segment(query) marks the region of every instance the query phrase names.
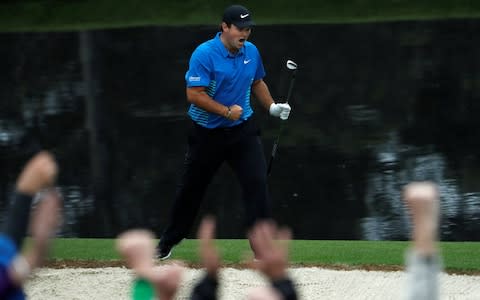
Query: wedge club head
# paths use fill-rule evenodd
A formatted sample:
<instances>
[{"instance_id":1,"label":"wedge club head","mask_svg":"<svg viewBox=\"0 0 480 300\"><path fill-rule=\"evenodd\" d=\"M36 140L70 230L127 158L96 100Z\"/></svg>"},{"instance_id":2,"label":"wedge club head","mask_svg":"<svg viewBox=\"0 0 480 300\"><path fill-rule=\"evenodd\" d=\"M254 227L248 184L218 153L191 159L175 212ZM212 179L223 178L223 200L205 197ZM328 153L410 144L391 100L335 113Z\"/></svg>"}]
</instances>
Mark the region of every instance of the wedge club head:
<instances>
[{"instance_id":1,"label":"wedge club head","mask_svg":"<svg viewBox=\"0 0 480 300\"><path fill-rule=\"evenodd\" d=\"M291 60L287 60L287 61L286 65L288 69L292 70L296 70L298 67L298 66L295 62Z\"/></svg>"}]
</instances>

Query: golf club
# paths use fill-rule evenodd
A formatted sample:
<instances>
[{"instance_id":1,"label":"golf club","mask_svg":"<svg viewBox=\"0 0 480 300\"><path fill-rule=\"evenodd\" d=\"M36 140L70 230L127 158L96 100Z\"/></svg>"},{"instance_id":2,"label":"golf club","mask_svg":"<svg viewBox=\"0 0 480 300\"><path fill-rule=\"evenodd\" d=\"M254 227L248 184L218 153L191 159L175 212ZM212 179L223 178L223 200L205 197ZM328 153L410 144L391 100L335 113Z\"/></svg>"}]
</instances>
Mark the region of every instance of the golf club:
<instances>
[{"instance_id":1,"label":"golf club","mask_svg":"<svg viewBox=\"0 0 480 300\"><path fill-rule=\"evenodd\" d=\"M268 166L267 172L267 176L269 176L271 172L272 164L277 152L280 139L280 138L285 126L286 120L281 120L281 122L279 132L275 140L272 150L271 155ZM290 82L286 100L285 103L289 103L293 89L294 84L295 82L295 78L298 67L298 66L295 62L291 60L287 60L287 61L286 65L287 69L292 70Z\"/></svg>"}]
</instances>

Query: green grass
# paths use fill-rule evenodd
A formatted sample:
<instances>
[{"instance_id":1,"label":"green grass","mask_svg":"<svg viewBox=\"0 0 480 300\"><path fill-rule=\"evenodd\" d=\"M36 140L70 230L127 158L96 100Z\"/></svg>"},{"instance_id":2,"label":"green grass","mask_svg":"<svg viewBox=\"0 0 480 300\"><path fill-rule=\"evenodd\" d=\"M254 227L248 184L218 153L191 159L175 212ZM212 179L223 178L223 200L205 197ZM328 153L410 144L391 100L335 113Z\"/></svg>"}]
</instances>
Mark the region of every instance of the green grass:
<instances>
[{"instance_id":1,"label":"green grass","mask_svg":"<svg viewBox=\"0 0 480 300\"><path fill-rule=\"evenodd\" d=\"M294 240L291 244L290 262L297 265L326 266L348 266L352 267L371 266L402 266L404 253L409 244L408 242L389 241L332 241L310 240ZM107 261L120 259L114 248L114 240L110 239L55 239L53 247L52 258L56 260L84 260ZM480 272L480 242L441 242L440 245L446 270L457 272ZM216 242L221 252L225 264L240 264L247 254L251 252L247 240L217 240ZM174 249L174 258L183 260L189 263L198 263L197 248L197 240L186 240Z\"/></svg>"},{"instance_id":2,"label":"green grass","mask_svg":"<svg viewBox=\"0 0 480 300\"><path fill-rule=\"evenodd\" d=\"M0 31L22 31L71 30L156 25L180 26L185 25L215 25L219 23L221 14L224 8L231 3L236 1L217 0L203 1L195 0L173 1L147 0L125 0L121 1L107 0L26 0L20 1L8 0L0 3ZM343 0L292 0L258 1L248 0L240 2L252 10L256 24L295 24L360 22L406 20L418 20L464 18L475 18L480 16L480 1L464 0Z\"/></svg>"}]
</instances>

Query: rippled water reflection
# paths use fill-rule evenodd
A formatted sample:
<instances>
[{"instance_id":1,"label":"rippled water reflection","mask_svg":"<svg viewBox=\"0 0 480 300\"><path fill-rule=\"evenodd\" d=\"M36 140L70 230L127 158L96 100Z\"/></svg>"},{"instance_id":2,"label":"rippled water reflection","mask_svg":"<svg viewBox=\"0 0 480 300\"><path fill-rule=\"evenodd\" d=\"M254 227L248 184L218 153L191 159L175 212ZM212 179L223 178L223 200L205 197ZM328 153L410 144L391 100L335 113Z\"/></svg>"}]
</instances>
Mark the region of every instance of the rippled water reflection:
<instances>
[{"instance_id":1,"label":"rippled water reflection","mask_svg":"<svg viewBox=\"0 0 480 300\"><path fill-rule=\"evenodd\" d=\"M293 111L269 180L275 215L278 221L292 226L297 239L408 239L409 223L400 195L402 186L412 180L432 180L440 184L442 216L441 235L443 240L480 240L480 162L478 158L480 134L480 84L479 21L456 21L444 22L408 22L346 25L258 26L251 37L263 54L268 83L275 98L285 97L289 76L283 65L286 59L293 59L301 66L291 104ZM75 33L30 33L0 34L0 144L1 206L3 212L19 167L32 152L44 147L54 150L63 170L58 180L65 198L65 221L59 233L63 236L111 236L129 227L148 227L159 233L165 224L174 195L176 182L185 147L185 133L188 126L183 78L190 54L196 45L215 34L215 27L161 28L156 27ZM207 194L201 213L212 212L219 218L219 238L244 237L243 210L238 184L230 170L224 166L215 178ZM256 117L263 131L263 138L267 155L278 130L279 123L257 107Z\"/></svg>"}]
</instances>

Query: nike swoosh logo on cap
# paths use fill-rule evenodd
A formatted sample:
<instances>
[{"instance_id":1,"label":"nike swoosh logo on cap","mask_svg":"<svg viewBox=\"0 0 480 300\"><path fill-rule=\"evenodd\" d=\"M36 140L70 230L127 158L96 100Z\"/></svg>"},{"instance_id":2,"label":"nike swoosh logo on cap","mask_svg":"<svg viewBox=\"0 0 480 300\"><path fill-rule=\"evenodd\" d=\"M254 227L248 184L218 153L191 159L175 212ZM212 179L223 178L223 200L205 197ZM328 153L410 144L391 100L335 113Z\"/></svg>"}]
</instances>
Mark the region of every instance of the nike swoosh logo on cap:
<instances>
[{"instance_id":1,"label":"nike swoosh logo on cap","mask_svg":"<svg viewBox=\"0 0 480 300\"><path fill-rule=\"evenodd\" d=\"M240 18L244 19L245 18L249 16L249 14L240 14Z\"/></svg>"},{"instance_id":2,"label":"nike swoosh logo on cap","mask_svg":"<svg viewBox=\"0 0 480 300\"><path fill-rule=\"evenodd\" d=\"M247 64L252 60L250 59L246 60L244 60L244 64Z\"/></svg>"}]
</instances>

